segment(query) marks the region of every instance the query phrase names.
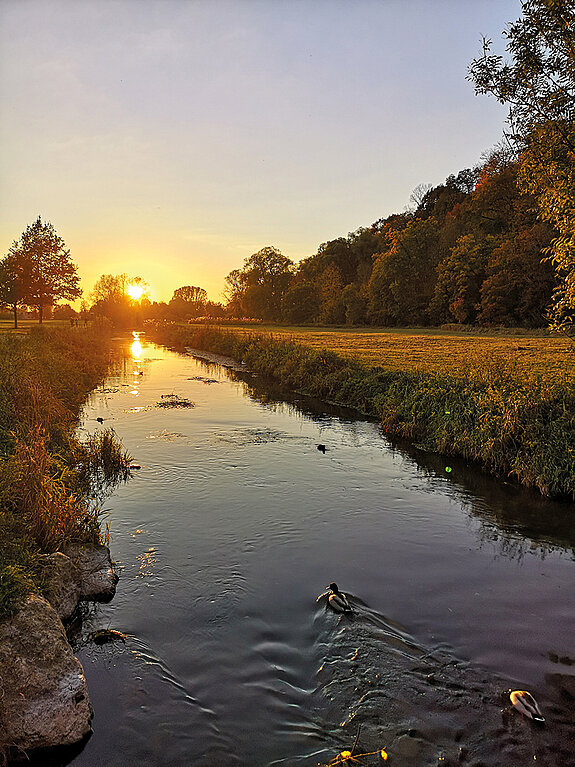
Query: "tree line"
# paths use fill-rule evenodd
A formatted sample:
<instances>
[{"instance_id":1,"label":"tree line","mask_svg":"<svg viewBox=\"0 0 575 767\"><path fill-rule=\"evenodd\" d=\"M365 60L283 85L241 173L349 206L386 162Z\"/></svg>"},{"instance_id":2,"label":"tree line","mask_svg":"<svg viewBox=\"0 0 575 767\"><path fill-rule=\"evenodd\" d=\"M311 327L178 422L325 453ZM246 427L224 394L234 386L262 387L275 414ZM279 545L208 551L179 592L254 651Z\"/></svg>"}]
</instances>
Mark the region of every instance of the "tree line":
<instances>
[{"instance_id":1,"label":"tree line","mask_svg":"<svg viewBox=\"0 0 575 767\"><path fill-rule=\"evenodd\" d=\"M436 187L420 187L415 194L413 210L391 216L321 245L316 253L297 265L269 246L245 261L243 268L229 273L227 280L229 302L245 313L273 321L400 325L454 322L487 325L531 326L550 324L557 328L572 328L575 314L575 5L572 0L521 0L522 16L504 31L509 59L493 53L491 40L483 39L483 53L470 64L468 76L478 94L489 94L510 108L504 143L475 168L463 170Z\"/></svg>"},{"instance_id":2,"label":"tree line","mask_svg":"<svg viewBox=\"0 0 575 767\"><path fill-rule=\"evenodd\" d=\"M546 313L558 280L552 264L545 256L558 232L538 215L536 195L522 191L519 181L521 162L509 148L499 146L475 168L462 170L435 187L420 185L412 195L410 210L390 215L345 236L322 243L316 253L296 264L274 247L266 246L245 260L243 267L232 271L226 278L226 306L209 301L205 289L190 284L177 288L169 302L150 302L147 283L140 277L106 274L99 278L90 294L90 307L84 303L84 316L103 316L124 327L149 318L178 321L207 315L218 319L225 316L246 317L273 322L365 325L435 325L450 323L535 327L546 324ZM36 308L40 322L46 309L59 300L70 300L81 296L76 269L62 239L39 217L13 245L0 266L0 301L11 308L16 320L18 307ZM77 316L73 309L65 305L56 316ZM135 288L139 299L131 297Z\"/></svg>"},{"instance_id":3,"label":"tree line","mask_svg":"<svg viewBox=\"0 0 575 767\"><path fill-rule=\"evenodd\" d=\"M455 323L535 327L546 324L545 314L557 282L553 267L544 254L557 234L550 224L538 219L535 196L522 192L518 182L519 162L508 149L500 146L475 168L462 170L435 187L419 187L412 196L413 209L381 219L350 234L321 244L315 254L295 264L274 247L266 247L246 260L242 269L232 271L226 279L229 309L236 313L275 322L367 325L432 325Z\"/></svg>"}]
</instances>

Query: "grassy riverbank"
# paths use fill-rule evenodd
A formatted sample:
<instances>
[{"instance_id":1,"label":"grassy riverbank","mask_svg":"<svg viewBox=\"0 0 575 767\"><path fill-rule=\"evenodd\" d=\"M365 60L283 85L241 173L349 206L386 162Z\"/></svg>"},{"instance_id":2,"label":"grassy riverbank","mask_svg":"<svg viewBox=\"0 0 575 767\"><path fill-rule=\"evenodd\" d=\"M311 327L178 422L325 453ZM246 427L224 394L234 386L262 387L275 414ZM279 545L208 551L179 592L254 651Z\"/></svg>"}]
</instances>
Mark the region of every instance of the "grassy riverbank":
<instances>
[{"instance_id":1,"label":"grassy riverbank","mask_svg":"<svg viewBox=\"0 0 575 767\"><path fill-rule=\"evenodd\" d=\"M407 332L403 336L404 368L399 367L397 354L393 364L366 364L348 354L354 339L350 333L345 356L327 348L315 348L277 333L224 331L208 326L180 326L167 324L150 327L150 336L161 343L178 348L186 346L207 349L243 360L249 369L279 381L288 387L335 403L352 407L379 418L388 434L413 440L424 449L477 462L489 473L516 478L518 482L552 496L575 497L575 384L569 369L569 349L561 339L561 352L542 360L542 355L534 354L530 362L516 354L495 352L487 345L476 344L474 354L463 355L458 362L446 336L442 340L443 351L439 353L430 332L428 347L433 353L434 365L412 365ZM504 343L527 347L527 340L507 339ZM546 344L556 339L529 339Z\"/></svg>"},{"instance_id":2,"label":"grassy riverbank","mask_svg":"<svg viewBox=\"0 0 575 767\"><path fill-rule=\"evenodd\" d=\"M23 596L31 590L42 591L42 584L38 562L38 554L54 552L70 541L97 541L101 536L97 501L98 489L106 479L112 480L128 474L128 461L111 432L104 432L82 444L74 435L79 409L87 394L105 376L109 362L109 339L102 329L41 328L35 327L26 335L0 334L0 617L8 615Z\"/></svg>"},{"instance_id":3,"label":"grassy riverbank","mask_svg":"<svg viewBox=\"0 0 575 767\"><path fill-rule=\"evenodd\" d=\"M507 329L484 329L456 326L445 326L441 328L377 328L294 326L250 326L224 328L231 332L243 334L265 333L279 339L305 344L317 349L329 349L344 357L356 360L368 366L380 366L390 370L465 373L471 367L492 366L512 360L517 370L529 376L534 373L571 378L575 383L575 345L569 338L541 330Z\"/></svg>"}]
</instances>

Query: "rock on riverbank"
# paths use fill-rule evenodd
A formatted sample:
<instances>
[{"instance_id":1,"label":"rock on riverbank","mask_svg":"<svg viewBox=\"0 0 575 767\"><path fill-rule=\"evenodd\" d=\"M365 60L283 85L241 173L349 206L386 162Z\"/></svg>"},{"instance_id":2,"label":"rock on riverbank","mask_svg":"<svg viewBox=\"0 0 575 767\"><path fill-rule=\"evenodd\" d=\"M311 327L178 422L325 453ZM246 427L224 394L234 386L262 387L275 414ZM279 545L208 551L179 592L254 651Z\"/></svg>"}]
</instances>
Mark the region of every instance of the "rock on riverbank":
<instances>
[{"instance_id":1,"label":"rock on riverbank","mask_svg":"<svg viewBox=\"0 0 575 767\"><path fill-rule=\"evenodd\" d=\"M43 556L43 564L47 599L31 594L19 611L9 619L0 622L0 745L12 756L22 755L33 749L74 744L90 732L92 711L83 670L68 641L63 623L71 617L82 600L107 601L113 597L118 577L111 562L109 550L104 546L73 545L61 552Z\"/></svg>"}]
</instances>

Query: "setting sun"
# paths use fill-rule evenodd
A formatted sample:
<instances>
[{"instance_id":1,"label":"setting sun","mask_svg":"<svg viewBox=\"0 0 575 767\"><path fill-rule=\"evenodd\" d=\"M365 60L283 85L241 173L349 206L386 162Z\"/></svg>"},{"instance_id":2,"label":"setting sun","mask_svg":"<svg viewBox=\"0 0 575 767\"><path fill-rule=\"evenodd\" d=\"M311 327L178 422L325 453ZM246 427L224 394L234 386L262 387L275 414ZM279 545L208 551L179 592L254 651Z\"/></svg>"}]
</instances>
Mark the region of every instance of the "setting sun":
<instances>
[{"instance_id":1,"label":"setting sun","mask_svg":"<svg viewBox=\"0 0 575 767\"><path fill-rule=\"evenodd\" d=\"M145 293L145 290L143 286L139 284L134 283L126 286L126 292L132 300L139 301Z\"/></svg>"}]
</instances>

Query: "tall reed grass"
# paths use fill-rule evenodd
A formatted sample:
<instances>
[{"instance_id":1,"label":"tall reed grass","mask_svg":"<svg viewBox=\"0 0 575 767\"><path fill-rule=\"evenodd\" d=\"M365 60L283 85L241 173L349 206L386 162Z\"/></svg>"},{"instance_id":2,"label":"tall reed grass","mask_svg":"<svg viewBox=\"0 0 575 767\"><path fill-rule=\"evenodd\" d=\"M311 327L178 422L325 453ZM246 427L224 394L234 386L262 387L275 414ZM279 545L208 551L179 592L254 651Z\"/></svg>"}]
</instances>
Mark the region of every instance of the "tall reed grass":
<instances>
[{"instance_id":1,"label":"tall reed grass","mask_svg":"<svg viewBox=\"0 0 575 767\"><path fill-rule=\"evenodd\" d=\"M80 406L87 394L107 373L110 346L109 337L99 329L39 329L21 336L7 334L0 336L0 618L14 610L20 598L32 589L41 590L41 580L37 564L38 554L54 552L69 542L97 541L101 539L99 501L106 485L128 478L130 458L125 454L112 431L107 430L81 444L74 434Z\"/></svg>"},{"instance_id":2,"label":"tall reed grass","mask_svg":"<svg viewBox=\"0 0 575 767\"><path fill-rule=\"evenodd\" d=\"M367 366L326 349L320 350L268 335L225 332L209 326L196 328L158 324L148 330L154 340L176 348L193 347L228 355L245 362L249 369L280 382L290 388L336 404L348 406L380 419L384 429L389 435L410 439L426 450L462 457L478 464L489 473L512 478L549 496L575 498L575 390L570 378L559 375L548 376L536 371L528 374L513 361L478 353L471 357L455 371L451 365L431 370L391 370L381 366Z\"/></svg>"}]
</instances>

